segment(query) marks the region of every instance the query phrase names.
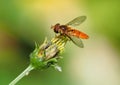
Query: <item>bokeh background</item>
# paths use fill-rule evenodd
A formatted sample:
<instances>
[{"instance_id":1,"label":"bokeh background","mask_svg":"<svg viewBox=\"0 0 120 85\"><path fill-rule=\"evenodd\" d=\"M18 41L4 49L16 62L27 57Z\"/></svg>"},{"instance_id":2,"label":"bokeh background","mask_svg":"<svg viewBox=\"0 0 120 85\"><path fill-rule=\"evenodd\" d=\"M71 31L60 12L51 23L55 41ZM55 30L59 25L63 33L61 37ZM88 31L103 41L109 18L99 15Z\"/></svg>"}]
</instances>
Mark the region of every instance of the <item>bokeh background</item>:
<instances>
[{"instance_id":1,"label":"bokeh background","mask_svg":"<svg viewBox=\"0 0 120 85\"><path fill-rule=\"evenodd\" d=\"M120 85L120 28L120 11L119 0L63 0L0 0L0 85L7 85L19 74L29 65L29 55L34 49L34 43L35 41L42 44L46 36L50 40L56 34L50 29L51 25L58 23L64 24L75 18L75 17L84 15L87 16L87 20L77 28L88 34L91 37L87 40L83 40L85 47L80 49L71 42L67 42L66 48L62 56L65 58L59 62L64 72L58 72L52 68L43 71L35 70L18 82L16 85Z\"/></svg>"}]
</instances>

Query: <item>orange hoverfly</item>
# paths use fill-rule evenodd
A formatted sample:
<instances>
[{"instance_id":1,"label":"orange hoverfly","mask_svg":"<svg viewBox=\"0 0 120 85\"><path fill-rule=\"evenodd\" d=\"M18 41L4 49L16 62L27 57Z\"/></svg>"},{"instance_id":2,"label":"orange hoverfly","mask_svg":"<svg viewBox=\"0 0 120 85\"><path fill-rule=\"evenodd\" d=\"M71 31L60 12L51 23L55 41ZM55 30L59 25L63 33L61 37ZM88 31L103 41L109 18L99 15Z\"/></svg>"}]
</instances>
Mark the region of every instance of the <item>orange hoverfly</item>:
<instances>
[{"instance_id":1,"label":"orange hoverfly","mask_svg":"<svg viewBox=\"0 0 120 85\"><path fill-rule=\"evenodd\" d=\"M90 37L88 35L76 29L72 28L72 26L75 27L73 26L77 26L84 22L86 20L86 16L81 16L77 17L71 21L64 25L61 25L58 23L55 25L51 27L53 29L55 33L60 33L61 35L65 35L66 36L75 44L79 47L83 48L84 47L83 43L81 39L87 39Z\"/></svg>"}]
</instances>

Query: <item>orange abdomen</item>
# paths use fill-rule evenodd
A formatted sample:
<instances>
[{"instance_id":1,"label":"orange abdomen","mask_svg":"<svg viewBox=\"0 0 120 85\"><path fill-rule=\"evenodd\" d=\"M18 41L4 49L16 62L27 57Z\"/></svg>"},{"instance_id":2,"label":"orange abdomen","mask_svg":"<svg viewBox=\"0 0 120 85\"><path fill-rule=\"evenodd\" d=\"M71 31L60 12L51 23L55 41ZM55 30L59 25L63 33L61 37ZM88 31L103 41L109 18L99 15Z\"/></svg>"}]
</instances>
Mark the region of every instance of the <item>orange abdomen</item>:
<instances>
[{"instance_id":1,"label":"orange abdomen","mask_svg":"<svg viewBox=\"0 0 120 85\"><path fill-rule=\"evenodd\" d=\"M84 39L88 39L90 37L88 35L80 31L75 29L71 29L71 31L70 29L68 34L72 36L76 36L76 37Z\"/></svg>"}]
</instances>

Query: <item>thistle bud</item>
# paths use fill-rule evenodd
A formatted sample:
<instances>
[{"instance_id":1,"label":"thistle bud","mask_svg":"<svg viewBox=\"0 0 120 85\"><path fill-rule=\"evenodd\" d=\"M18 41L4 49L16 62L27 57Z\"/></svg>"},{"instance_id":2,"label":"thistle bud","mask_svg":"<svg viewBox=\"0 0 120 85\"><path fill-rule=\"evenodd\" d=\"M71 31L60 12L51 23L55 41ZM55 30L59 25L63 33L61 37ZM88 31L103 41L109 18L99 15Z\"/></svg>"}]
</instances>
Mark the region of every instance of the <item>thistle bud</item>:
<instances>
[{"instance_id":1,"label":"thistle bud","mask_svg":"<svg viewBox=\"0 0 120 85\"><path fill-rule=\"evenodd\" d=\"M62 58L58 55L60 55L60 52L61 54L63 50L67 41L68 41L68 38L62 35L58 35L60 36L57 36L50 41L49 42L46 38L44 42L40 47L36 42L35 45L35 49L30 55L30 61L31 65L35 68L44 69L49 67L52 66L59 71L61 71L60 67L57 65L58 60Z\"/></svg>"}]
</instances>

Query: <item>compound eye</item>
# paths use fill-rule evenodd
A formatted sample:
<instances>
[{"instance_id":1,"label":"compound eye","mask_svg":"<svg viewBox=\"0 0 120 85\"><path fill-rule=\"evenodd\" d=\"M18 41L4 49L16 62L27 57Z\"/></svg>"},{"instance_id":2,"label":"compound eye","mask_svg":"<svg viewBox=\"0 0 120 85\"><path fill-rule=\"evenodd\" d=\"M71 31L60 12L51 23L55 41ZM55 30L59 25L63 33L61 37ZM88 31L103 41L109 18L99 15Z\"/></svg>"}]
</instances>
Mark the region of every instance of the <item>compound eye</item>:
<instances>
[{"instance_id":1,"label":"compound eye","mask_svg":"<svg viewBox=\"0 0 120 85\"><path fill-rule=\"evenodd\" d=\"M55 33L59 33L58 32L55 28L54 31Z\"/></svg>"}]
</instances>

